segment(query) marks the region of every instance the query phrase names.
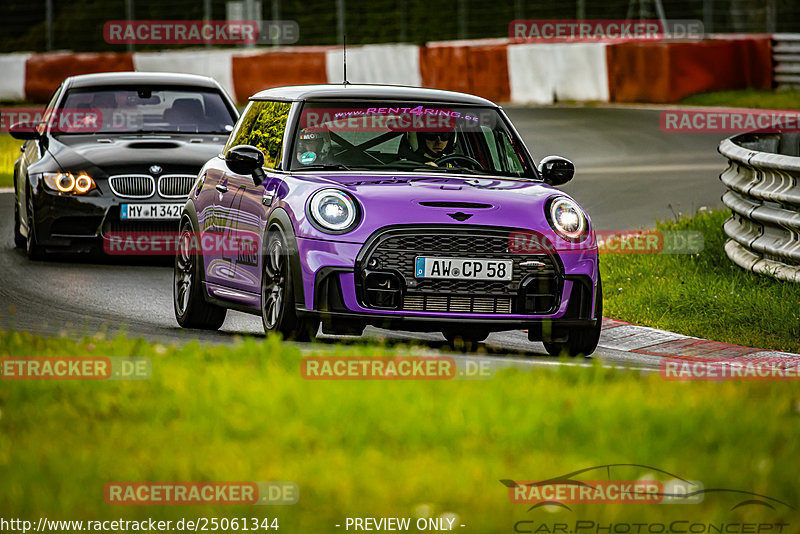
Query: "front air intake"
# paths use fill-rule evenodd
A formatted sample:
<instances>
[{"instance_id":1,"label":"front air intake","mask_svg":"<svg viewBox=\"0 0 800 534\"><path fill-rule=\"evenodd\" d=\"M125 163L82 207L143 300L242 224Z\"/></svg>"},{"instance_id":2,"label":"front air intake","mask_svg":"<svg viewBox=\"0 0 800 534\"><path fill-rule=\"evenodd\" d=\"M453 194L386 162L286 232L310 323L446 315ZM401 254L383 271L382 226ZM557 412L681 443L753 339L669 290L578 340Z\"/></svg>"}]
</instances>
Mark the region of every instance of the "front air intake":
<instances>
[{"instance_id":1,"label":"front air intake","mask_svg":"<svg viewBox=\"0 0 800 534\"><path fill-rule=\"evenodd\" d=\"M371 272L366 275L364 284L366 295L366 299L369 306L373 308L390 310L399 309L401 300L402 288L402 284L398 276L392 273L382 272Z\"/></svg>"}]
</instances>

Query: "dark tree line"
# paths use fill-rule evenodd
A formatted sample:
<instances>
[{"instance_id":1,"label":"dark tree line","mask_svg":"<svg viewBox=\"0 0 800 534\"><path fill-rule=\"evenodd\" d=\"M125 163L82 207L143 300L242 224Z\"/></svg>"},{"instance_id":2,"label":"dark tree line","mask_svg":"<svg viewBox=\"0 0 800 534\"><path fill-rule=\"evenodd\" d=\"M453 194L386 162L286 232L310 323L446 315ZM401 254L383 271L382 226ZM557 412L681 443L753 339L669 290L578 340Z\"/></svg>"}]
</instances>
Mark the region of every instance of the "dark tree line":
<instances>
[{"instance_id":1,"label":"dark tree line","mask_svg":"<svg viewBox=\"0 0 800 534\"><path fill-rule=\"evenodd\" d=\"M629 12L630 0L364 0L344 0L345 25L348 42L354 44L393 42L424 43L428 41L501 37L508 35L508 23L516 18L555 19L575 19L581 8L587 19L624 19ZM106 21L126 19L125 0L51 0L53 5L52 28L52 49L84 51L124 51L126 45L111 45L104 42L103 27ZM768 0L661 0L668 19L702 19L716 32L764 32L767 28ZM337 0L262 0L262 19L272 19L276 8L280 19L297 21L300 29L299 45L322 45L338 43ZM3 0L0 21L0 52L45 50L47 45L45 14L46 0ZM204 0L131 0L134 19L165 20L198 20L204 17ZM775 25L778 32L800 32L800 3L796 0L772 0L775 6ZM640 4L645 18L655 18L653 0L634 0L634 16L638 16ZM210 0L212 19L223 20L226 16L226 0ZM137 49L165 48L165 45L137 45ZM167 45L176 48L181 45Z\"/></svg>"}]
</instances>

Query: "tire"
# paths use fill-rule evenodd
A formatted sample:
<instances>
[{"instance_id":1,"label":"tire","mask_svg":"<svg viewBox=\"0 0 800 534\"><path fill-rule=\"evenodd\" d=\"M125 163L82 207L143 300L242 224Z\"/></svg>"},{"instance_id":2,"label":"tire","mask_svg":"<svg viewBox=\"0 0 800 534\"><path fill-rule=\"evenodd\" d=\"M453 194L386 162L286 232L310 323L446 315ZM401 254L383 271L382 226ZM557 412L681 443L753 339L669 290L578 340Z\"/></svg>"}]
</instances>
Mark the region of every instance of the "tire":
<instances>
[{"instance_id":1,"label":"tire","mask_svg":"<svg viewBox=\"0 0 800 534\"><path fill-rule=\"evenodd\" d=\"M582 355L587 357L593 353L597 347L602 327L602 283L600 278L598 277L595 305L597 320L596 325L591 327L577 328L569 328L567 342L543 342L545 348L550 355L555 356L559 356L565 354L572 357Z\"/></svg>"},{"instance_id":2,"label":"tire","mask_svg":"<svg viewBox=\"0 0 800 534\"><path fill-rule=\"evenodd\" d=\"M28 193L27 210L27 218L28 234L25 243L26 252L29 260L36 261L40 261L46 259L47 254L44 248L39 244L35 233L34 214L34 210L32 204L32 197L30 189Z\"/></svg>"},{"instance_id":3,"label":"tire","mask_svg":"<svg viewBox=\"0 0 800 534\"><path fill-rule=\"evenodd\" d=\"M173 303L176 320L181 327L211 330L217 330L223 325L228 309L207 302L203 294L201 265L202 261L198 250L192 250L191 241L194 234L191 221L185 218L181 224L181 235L180 244L175 257L173 284Z\"/></svg>"},{"instance_id":4,"label":"tire","mask_svg":"<svg viewBox=\"0 0 800 534\"><path fill-rule=\"evenodd\" d=\"M14 244L16 248L21 249L26 249L27 245L27 238L21 234L21 223L18 204L15 198L14 215L14 228L13 232L14 238Z\"/></svg>"},{"instance_id":5,"label":"tire","mask_svg":"<svg viewBox=\"0 0 800 534\"><path fill-rule=\"evenodd\" d=\"M279 333L285 340L307 341L316 335L319 325L318 321L305 320L299 317L296 312L292 275L290 261L291 250L284 232L277 226L273 226L267 233L264 251L261 290L261 309L262 323L266 334Z\"/></svg>"},{"instance_id":6,"label":"tire","mask_svg":"<svg viewBox=\"0 0 800 534\"><path fill-rule=\"evenodd\" d=\"M452 348L464 352L474 352L479 347L479 343L485 340L489 334L488 330L476 328L471 330L455 329L447 329L442 332L444 336Z\"/></svg>"}]
</instances>

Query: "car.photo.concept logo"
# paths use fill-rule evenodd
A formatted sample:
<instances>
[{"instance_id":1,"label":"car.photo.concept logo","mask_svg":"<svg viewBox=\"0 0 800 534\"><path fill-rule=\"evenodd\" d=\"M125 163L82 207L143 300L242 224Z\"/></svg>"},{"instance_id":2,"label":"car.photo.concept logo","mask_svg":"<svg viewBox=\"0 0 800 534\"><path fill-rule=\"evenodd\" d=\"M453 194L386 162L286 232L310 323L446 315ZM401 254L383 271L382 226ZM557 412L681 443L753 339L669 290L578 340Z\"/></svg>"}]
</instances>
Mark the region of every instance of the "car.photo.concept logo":
<instances>
[{"instance_id":1,"label":"car.photo.concept logo","mask_svg":"<svg viewBox=\"0 0 800 534\"><path fill-rule=\"evenodd\" d=\"M743 522L736 519L703 521L684 517L664 522L627 521L621 516L612 522L587 519L586 515L591 508L580 507L580 515L573 519L551 519L547 516L536 515L539 510L576 512L576 505L617 504L638 506L663 505L696 505L710 499L724 499L732 510L755 508L787 512L796 510L794 506L777 498L751 491L719 487L706 487L701 481L688 479L655 467L639 464L609 464L585 468L548 479L535 481L499 480L507 489L509 501L526 505L528 513L534 515L515 521L512 531L516 533L553 533L557 532L591 534L642 534L779 533L790 532L788 522ZM634 475L638 478L618 478L614 475ZM677 506L676 510L683 512L683 508Z\"/></svg>"}]
</instances>

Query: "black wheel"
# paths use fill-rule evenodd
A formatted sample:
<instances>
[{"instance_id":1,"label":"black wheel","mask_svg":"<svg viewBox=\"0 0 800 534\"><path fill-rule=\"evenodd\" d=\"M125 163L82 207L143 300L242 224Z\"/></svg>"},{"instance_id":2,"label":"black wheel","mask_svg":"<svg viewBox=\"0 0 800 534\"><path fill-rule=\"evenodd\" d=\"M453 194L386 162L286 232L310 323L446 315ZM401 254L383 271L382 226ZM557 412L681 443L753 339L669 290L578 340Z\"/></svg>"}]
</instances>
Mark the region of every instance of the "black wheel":
<instances>
[{"instance_id":1,"label":"black wheel","mask_svg":"<svg viewBox=\"0 0 800 534\"><path fill-rule=\"evenodd\" d=\"M27 255L30 260L37 261L42 260L46 258L46 250L39 244L35 234L34 211L32 204L32 196L30 190L27 196L28 200L27 205L27 220L28 232L25 244Z\"/></svg>"},{"instance_id":2,"label":"black wheel","mask_svg":"<svg viewBox=\"0 0 800 534\"><path fill-rule=\"evenodd\" d=\"M27 244L27 240L25 236L23 236L20 230L21 228L21 223L18 204L15 199L14 214L14 244L16 248L22 249L26 248Z\"/></svg>"},{"instance_id":3,"label":"black wheel","mask_svg":"<svg viewBox=\"0 0 800 534\"><path fill-rule=\"evenodd\" d=\"M306 341L316 334L318 323L299 318L296 313L290 259L291 251L283 231L278 226L274 226L269 230L265 243L263 265L261 297L262 321L265 333L280 333L284 339L290 339L300 341Z\"/></svg>"},{"instance_id":4,"label":"black wheel","mask_svg":"<svg viewBox=\"0 0 800 534\"><path fill-rule=\"evenodd\" d=\"M596 350L598 344L602 326L602 282L598 277L595 305L597 321L595 326L584 328L570 328L568 332L568 337L566 342L543 342L545 348L550 355L555 356L559 356L563 354L570 356L576 356L580 355L589 356Z\"/></svg>"},{"instance_id":5,"label":"black wheel","mask_svg":"<svg viewBox=\"0 0 800 534\"><path fill-rule=\"evenodd\" d=\"M489 335L489 331L478 328L473 328L468 330L464 329L447 329L442 332L444 336L452 348L465 352L474 352L478 347L480 342L484 341Z\"/></svg>"},{"instance_id":6,"label":"black wheel","mask_svg":"<svg viewBox=\"0 0 800 534\"><path fill-rule=\"evenodd\" d=\"M181 327L215 330L219 329L224 322L227 313L227 309L208 303L203 296L202 279L201 274L202 262L199 248L194 241L195 233L192 228L192 224L188 219L184 219L181 225L179 244L175 259L173 290L173 301L176 320Z\"/></svg>"}]
</instances>

